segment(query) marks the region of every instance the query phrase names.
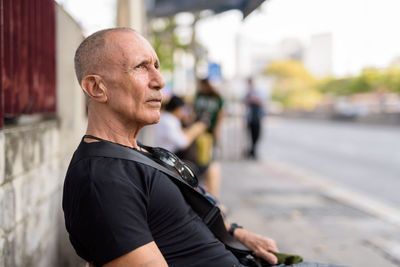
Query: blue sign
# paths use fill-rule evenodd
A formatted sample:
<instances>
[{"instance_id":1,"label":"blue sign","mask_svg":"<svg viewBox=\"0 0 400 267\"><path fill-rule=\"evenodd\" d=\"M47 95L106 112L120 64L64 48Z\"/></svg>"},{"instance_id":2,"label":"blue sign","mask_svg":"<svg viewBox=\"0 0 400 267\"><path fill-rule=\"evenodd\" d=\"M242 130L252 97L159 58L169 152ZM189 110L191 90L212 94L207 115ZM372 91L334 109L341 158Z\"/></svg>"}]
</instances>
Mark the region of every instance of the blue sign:
<instances>
[{"instance_id":1,"label":"blue sign","mask_svg":"<svg viewBox=\"0 0 400 267\"><path fill-rule=\"evenodd\" d=\"M221 65L213 62L210 62L208 65L208 74L207 78L211 81L212 80L222 80L221 67Z\"/></svg>"}]
</instances>

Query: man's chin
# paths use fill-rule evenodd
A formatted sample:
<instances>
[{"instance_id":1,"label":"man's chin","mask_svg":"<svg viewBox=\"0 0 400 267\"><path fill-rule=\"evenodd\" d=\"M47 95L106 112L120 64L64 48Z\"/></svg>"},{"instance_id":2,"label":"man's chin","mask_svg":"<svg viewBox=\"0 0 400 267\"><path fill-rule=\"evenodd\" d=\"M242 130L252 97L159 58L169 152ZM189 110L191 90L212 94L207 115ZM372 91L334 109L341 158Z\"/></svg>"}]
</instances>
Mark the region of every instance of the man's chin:
<instances>
[{"instance_id":1,"label":"man's chin","mask_svg":"<svg viewBox=\"0 0 400 267\"><path fill-rule=\"evenodd\" d=\"M158 116L151 120L150 121L149 125L156 124L160 121L160 115L158 115Z\"/></svg>"},{"instance_id":2,"label":"man's chin","mask_svg":"<svg viewBox=\"0 0 400 267\"><path fill-rule=\"evenodd\" d=\"M156 120L150 123L149 125L156 124L161 120L159 119L157 120Z\"/></svg>"},{"instance_id":3,"label":"man's chin","mask_svg":"<svg viewBox=\"0 0 400 267\"><path fill-rule=\"evenodd\" d=\"M144 126L149 125L155 124L159 122L160 120L161 115L159 110L156 111L158 112L154 112L151 114L147 114L149 115L145 117L140 120L140 124Z\"/></svg>"}]
</instances>

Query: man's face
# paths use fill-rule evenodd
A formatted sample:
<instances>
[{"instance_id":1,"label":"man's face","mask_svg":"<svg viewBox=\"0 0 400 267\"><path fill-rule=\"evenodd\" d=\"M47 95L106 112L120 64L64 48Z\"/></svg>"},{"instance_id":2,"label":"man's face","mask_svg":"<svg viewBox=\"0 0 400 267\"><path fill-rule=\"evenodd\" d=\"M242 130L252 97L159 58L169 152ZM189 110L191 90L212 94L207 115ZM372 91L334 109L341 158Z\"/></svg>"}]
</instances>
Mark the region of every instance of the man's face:
<instances>
[{"instance_id":1,"label":"man's face","mask_svg":"<svg viewBox=\"0 0 400 267\"><path fill-rule=\"evenodd\" d=\"M161 91L165 84L164 80L159 72L159 62L156 54L152 47L144 38L133 32L126 31L110 33L107 37L107 43L110 47L110 52L108 61L110 65L104 67L103 79L104 83L107 88L108 106L118 119L124 123L142 126L159 122L162 96Z\"/></svg>"}]
</instances>

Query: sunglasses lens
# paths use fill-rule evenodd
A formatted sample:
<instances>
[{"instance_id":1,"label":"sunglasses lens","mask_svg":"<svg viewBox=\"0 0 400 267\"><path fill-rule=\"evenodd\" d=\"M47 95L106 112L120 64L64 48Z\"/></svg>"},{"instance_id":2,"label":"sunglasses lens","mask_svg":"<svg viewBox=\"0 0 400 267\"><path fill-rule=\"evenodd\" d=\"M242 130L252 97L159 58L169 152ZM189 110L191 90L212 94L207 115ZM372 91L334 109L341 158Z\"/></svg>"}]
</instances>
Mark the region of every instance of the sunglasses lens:
<instances>
[{"instance_id":1,"label":"sunglasses lens","mask_svg":"<svg viewBox=\"0 0 400 267\"><path fill-rule=\"evenodd\" d=\"M176 169L180 176L190 185L194 187L198 186L198 182L197 178L191 169L184 163L175 155L172 153L168 151L163 149L158 148L153 150L158 158L164 163Z\"/></svg>"},{"instance_id":2,"label":"sunglasses lens","mask_svg":"<svg viewBox=\"0 0 400 267\"><path fill-rule=\"evenodd\" d=\"M176 160L172 157L166 153L159 153L159 157L161 161L162 161L168 165L172 167L174 167L176 164Z\"/></svg>"},{"instance_id":3,"label":"sunglasses lens","mask_svg":"<svg viewBox=\"0 0 400 267\"><path fill-rule=\"evenodd\" d=\"M182 174L181 175L190 185L195 187L198 186L198 181L196 177L192 171L188 166L184 165L181 166L183 166L182 170Z\"/></svg>"}]
</instances>

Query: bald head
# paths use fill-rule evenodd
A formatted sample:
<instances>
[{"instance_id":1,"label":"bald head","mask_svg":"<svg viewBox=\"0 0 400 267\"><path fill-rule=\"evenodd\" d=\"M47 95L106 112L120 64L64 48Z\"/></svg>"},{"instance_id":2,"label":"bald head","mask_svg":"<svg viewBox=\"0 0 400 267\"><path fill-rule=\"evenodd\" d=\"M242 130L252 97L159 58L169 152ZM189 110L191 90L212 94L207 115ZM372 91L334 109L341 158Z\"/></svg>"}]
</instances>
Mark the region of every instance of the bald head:
<instances>
[{"instance_id":1,"label":"bald head","mask_svg":"<svg viewBox=\"0 0 400 267\"><path fill-rule=\"evenodd\" d=\"M75 70L77 78L80 84L81 84L83 78L88 75L93 74L101 70L103 65L107 62L108 58L108 51L109 49L107 39L111 33L124 32L131 32L136 33L132 28L119 27L121 28L112 28L99 31L94 33L85 39L80 45L76 51L74 60L75 66Z\"/></svg>"}]
</instances>

